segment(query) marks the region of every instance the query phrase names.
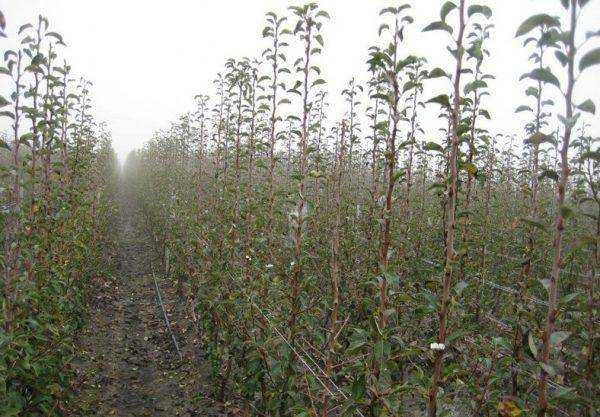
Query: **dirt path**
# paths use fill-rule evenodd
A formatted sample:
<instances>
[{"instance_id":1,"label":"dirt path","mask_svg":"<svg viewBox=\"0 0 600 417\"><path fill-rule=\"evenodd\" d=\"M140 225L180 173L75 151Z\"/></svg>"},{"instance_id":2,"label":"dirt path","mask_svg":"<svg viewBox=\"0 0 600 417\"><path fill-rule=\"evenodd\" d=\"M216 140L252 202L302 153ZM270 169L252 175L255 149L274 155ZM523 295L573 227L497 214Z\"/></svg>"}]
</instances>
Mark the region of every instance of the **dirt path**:
<instances>
[{"instance_id":1,"label":"dirt path","mask_svg":"<svg viewBox=\"0 0 600 417\"><path fill-rule=\"evenodd\" d=\"M207 367L200 358L195 336L189 320L184 319L185 309L178 303L174 289L158 276L164 303L184 357L181 361L164 323L163 315L158 303L150 263L159 264L153 257L150 241L135 224L138 217L132 204L128 199L122 198L120 218L115 231L119 242L117 272L110 282L104 282L104 288L98 291L91 304L89 322L85 332L80 337L80 354L73 363L78 376L75 386L75 396L69 416L165 416L215 416L226 415L211 401Z\"/></svg>"}]
</instances>

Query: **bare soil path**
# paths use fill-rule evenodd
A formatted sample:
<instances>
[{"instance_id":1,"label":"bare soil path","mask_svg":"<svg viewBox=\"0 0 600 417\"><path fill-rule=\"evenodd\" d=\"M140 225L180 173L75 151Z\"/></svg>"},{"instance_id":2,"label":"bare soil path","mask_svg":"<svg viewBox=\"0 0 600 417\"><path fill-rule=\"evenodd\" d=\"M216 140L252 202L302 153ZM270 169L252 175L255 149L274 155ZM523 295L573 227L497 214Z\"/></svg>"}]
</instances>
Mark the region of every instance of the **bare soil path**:
<instances>
[{"instance_id":1,"label":"bare soil path","mask_svg":"<svg viewBox=\"0 0 600 417\"><path fill-rule=\"evenodd\" d=\"M115 227L118 241L117 272L111 280L102 282L102 288L98 288L91 303L89 322L79 341L80 352L73 365L78 376L74 388L75 396L68 414L72 416L108 416L131 417L216 416L225 415L211 398L209 386L207 365L202 361L196 336L173 287L157 274L166 310L179 343L184 359L179 358L165 325L162 311L159 306L150 264L158 265L148 236L142 232L137 222L140 218L132 201L124 196L121 200L119 220Z\"/></svg>"}]
</instances>

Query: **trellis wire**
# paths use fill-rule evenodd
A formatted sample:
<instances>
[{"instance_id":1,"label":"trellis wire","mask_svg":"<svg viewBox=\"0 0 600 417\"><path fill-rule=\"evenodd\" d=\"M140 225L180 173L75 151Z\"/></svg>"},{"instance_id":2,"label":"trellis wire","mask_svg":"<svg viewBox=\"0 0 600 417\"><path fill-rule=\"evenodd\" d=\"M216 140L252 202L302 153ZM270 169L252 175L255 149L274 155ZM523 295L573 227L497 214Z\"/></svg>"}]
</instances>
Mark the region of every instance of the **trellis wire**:
<instances>
[{"instance_id":1,"label":"trellis wire","mask_svg":"<svg viewBox=\"0 0 600 417\"><path fill-rule=\"evenodd\" d=\"M279 338L283 340L296 356L300 359L303 364L324 388L331 397L335 398L339 397L331 391L331 390L322 380L308 363L304 357L295 349L291 343L279 330L272 322L271 320L253 300L246 294L246 296L249 302L261 315L267 322L272 329L277 334ZM344 400L348 400L347 396L331 379L308 353L300 346L300 348L306 356L310 358L310 359L320 371L327 380L344 399ZM365 417L359 409L355 410L361 417ZM269 311L268 315L272 315Z\"/></svg>"}]
</instances>

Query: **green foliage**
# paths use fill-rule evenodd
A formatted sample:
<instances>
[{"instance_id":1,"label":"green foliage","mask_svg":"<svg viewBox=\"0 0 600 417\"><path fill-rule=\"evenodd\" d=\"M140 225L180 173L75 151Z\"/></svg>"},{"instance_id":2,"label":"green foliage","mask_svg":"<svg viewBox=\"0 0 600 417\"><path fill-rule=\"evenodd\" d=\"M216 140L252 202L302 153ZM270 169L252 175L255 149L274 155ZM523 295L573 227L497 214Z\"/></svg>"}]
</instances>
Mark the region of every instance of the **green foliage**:
<instances>
[{"instance_id":1,"label":"green foliage","mask_svg":"<svg viewBox=\"0 0 600 417\"><path fill-rule=\"evenodd\" d=\"M430 69L425 58L406 54L402 44L414 21L408 4L382 9L378 43L367 51L368 84L350 80L338 98L326 92L328 71L317 63L325 45L323 26L330 16L315 3L290 7L288 17L268 12L260 35L266 44L260 59L229 59L213 82L214 94L195 96L197 107L154 135L143 148L129 155L123 171L170 279L186 294L205 360L211 367L215 398L224 404L239 403L248 414L275 416L356 415L384 417L427 413L432 417L447 415L534 415L540 412L540 378L548 378L551 407L572 414L590 415L598 406L598 377L592 357L597 341L592 278L598 273L599 140L590 136L584 122L596 109L591 100L561 106L548 98L548 86L561 87L566 98L575 81L560 73L578 63L580 72L596 64L595 51L569 53L569 37L559 19L543 13L527 18L516 31L531 52L530 67L523 76L524 102L511 104L525 123L523 133L507 136L490 130L486 98L495 88L489 65L492 10L487 6L459 0L441 2L440 19L422 29L447 40L453 67ZM26 124L22 132L1 137L0 152L9 159L18 147L17 163L2 171L2 189L22 188L24 192L1 195L19 209L0 214L3 237L20 244L2 253L1 262L12 267L14 279L3 285L3 320L0 340L0 415L60 415L72 377L68 367L76 332L82 327L88 298L105 273L116 166L107 134L90 117L89 83L72 88L68 67L58 68L47 46L64 43L43 18L21 28L21 50L6 52L2 76L16 93L3 99L3 116ZM422 107L440 110L440 132L426 137ZM345 106L341 120L328 104L336 98ZM564 252L554 260L558 224ZM556 300L555 325L548 331L548 312ZM574 134L566 144L567 176L561 153L567 131ZM44 98L44 109L32 105L33 97ZM558 283L549 273L559 264ZM444 46L426 53L444 53ZM556 192L566 190L559 204Z\"/></svg>"},{"instance_id":2,"label":"green foliage","mask_svg":"<svg viewBox=\"0 0 600 417\"><path fill-rule=\"evenodd\" d=\"M526 77L537 81L541 81L545 83L549 83L555 86L560 88L560 83L557 77L547 68L536 68L529 73L524 75L521 79Z\"/></svg>"},{"instance_id":3,"label":"green foliage","mask_svg":"<svg viewBox=\"0 0 600 417\"><path fill-rule=\"evenodd\" d=\"M442 21L438 21L440 22L433 22L426 26L423 30L423 32L440 30L445 31L451 34L453 33L453 30L451 26L446 23Z\"/></svg>"},{"instance_id":4,"label":"green foliage","mask_svg":"<svg viewBox=\"0 0 600 417\"><path fill-rule=\"evenodd\" d=\"M558 18L545 14L538 14L530 17L525 20L519 27L516 33L516 37L522 36L527 34L536 28L541 27L547 28L556 27L560 27L560 22Z\"/></svg>"},{"instance_id":5,"label":"green foliage","mask_svg":"<svg viewBox=\"0 0 600 417\"><path fill-rule=\"evenodd\" d=\"M444 94L440 95L432 98L427 101L429 103L436 103L446 108L450 108L450 103L448 95Z\"/></svg>"},{"instance_id":6,"label":"green foliage","mask_svg":"<svg viewBox=\"0 0 600 417\"><path fill-rule=\"evenodd\" d=\"M572 387L561 388L565 398L585 398L586 381L560 363L584 363L583 313L587 307L574 275L567 277L566 269L580 275L590 264L580 245L594 223L573 200L558 208L553 194L563 175L556 170L558 135L546 133L558 121L580 127L580 117L556 116L555 103L546 97L548 84L561 87L545 53L552 48L561 66L566 56L558 19L542 13L524 21L517 36L529 34L532 67L522 78L528 103L515 106L527 120L522 147L515 138L496 135L486 130L485 96L493 93L493 76L486 71L492 25L479 23L493 16L489 7L470 4L463 10L466 16L464 45L449 45L461 69L428 68L425 58L400 55L407 26L414 22L406 5L381 10L380 45L369 48L368 67L371 79L364 91L353 79L341 93L347 112L341 121L329 120L325 72L313 63L323 46L318 6L311 3L289 9L294 18L289 31L286 19L269 12L263 35L270 44L263 56L271 66L269 74L255 76L258 83L254 88L246 66L237 77L238 66L229 64L216 82L217 92L210 112L205 101L197 119L180 120L130 157L126 168L156 242L171 253L173 274L189 275L204 348L213 369L217 396L242 399L261 415L320 415L325 408L377 416L400 415L425 408L432 389L436 355L442 354L434 414L442 416L459 407L469 413L534 413L536 378L543 369L555 381L570 379ZM551 333L551 361L544 362L543 322L551 281L544 281L552 264L553 215L558 213L566 217L569 247L576 248L562 261L572 296L561 298L560 328ZM458 141L455 153L457 194L454 259L445 259L454 132ZM426 142L419 110L428 103L439 104L446 129ZM425 31L441 30L457 35L456 2L443 2L439 21L425 27ZM293 32L302 46L290 72L283 68L289 57L276 52L280 36ZM423 100L429 78L455 79L459 75L458 97L446 87L430 100ZM596 148L581 139L578 161L592 164L592 184L598 175ZM250 97L263 81L271 84L268 95L255 101ZM443 344L438 337L441 313L447 314ZM583 112L594 112L594 103L585 101L576 107ZM576 409L561 396L556 396L560 407ZM581 186L578 192L591 200L589 187ZM360 126L361 112L368 121L367 129ZM583 181L581 169L573 183Z\"/></svg>"},{"instance_id":7,"label":"green foliage","mask_svg":"<svg viewBox=\"0 0 600 417\"><path fill-rule=\"evenodd\" d=\"M582 57L579 63L579 71L583 71L590 67L600 64L600 48L596 48L589 51Z\"/></svg>"},{"instance_id":8,"label":"green foliage","mask_svg":"<svg viewBox=\"0 0 600 417\"><path fill-rule=\"evenodd\" d=\"M589 99L587 99L582 103L577 106L577 108L585 112L592 113L590 114L595 114L596 110L596 107L593 101Z\"/></svg>"},{"instance_id":9,"label":"green foliage","mask_svg":"<svg viewBox=\"0 0 600 417\"><path fill-rule=\"evenodd\" d=\"M76 336L83 326L89 296L110 270L107 258L110 241L107 230L112 213L112 197L116 180L116 160L106 131L96 129L89 113L90 106L86 84L82 83L74 95L67 64L60 68L53 66L56 55L53 48L64 43L60 34L47 31L50 23L40 15L36 26L30 24L22 25L18 32L23 38L18 51L5 51L4 56L6 67L2 73L13 91L9 100L2 98L0 104L12 110L1 112L14 123L11 133L0 140L0 156L9 168L0 179L0 185L3 191L0 204L11 209L2 212L0 234L5 243L0 251L0 262L3 270L0 294L0 416L62 416L70 395L74 376L71 365L76 345ZM26 84L33 85L29 90L24 90Z\"/></svg>"}]
</instances>

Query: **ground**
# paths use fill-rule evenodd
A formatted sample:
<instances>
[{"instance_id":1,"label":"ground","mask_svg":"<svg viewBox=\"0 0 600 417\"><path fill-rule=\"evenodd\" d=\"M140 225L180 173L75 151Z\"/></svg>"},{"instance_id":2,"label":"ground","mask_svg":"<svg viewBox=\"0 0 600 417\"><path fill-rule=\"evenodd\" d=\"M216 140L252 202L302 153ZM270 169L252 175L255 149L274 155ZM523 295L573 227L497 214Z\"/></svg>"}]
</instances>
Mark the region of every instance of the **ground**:
<instances>
[{"instance_id":1,"label":"ground","mask_svg":"<svg viewBox=\"0 0 600 417\"><path fill-rule=\"evenodd\" d=\"M91 302L88 322L78 341L78 354L73 364L77 377L74 386L75 395L68 416L108 416L131 417L137 416L168 417L218 416L227 415L222 405L213 401L208 367L198 343L198 332L187 313L189 305L177 295L174 287L159 273L160 266L148 235L144 231L131 199L123 195L120 205L120 214L115 226L118 265L115 275L102 281L102 288L96 288ZM153 275L157 280L166 310L183 357L179 357L171 336L165 324L162 310L159 305Z\"/></svg>"}]
</instances>

